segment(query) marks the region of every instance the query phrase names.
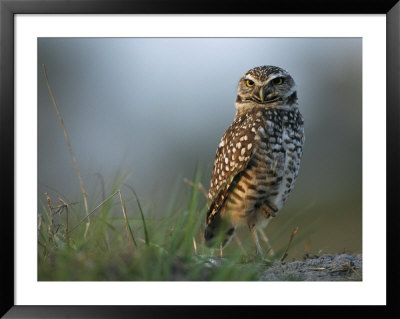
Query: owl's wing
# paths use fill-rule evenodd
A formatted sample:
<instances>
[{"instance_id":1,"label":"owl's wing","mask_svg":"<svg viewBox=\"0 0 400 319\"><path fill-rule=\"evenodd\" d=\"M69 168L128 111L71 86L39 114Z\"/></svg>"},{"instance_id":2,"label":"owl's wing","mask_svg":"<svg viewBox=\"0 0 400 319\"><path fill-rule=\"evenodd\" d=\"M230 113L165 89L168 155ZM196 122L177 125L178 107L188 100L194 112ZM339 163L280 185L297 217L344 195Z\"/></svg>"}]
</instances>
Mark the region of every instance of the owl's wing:
<instances>
[{"instance_id":1,"label":"owl's wing","mask_svg":"<svg viewBox=\"0 0 400 319\"><path fill-rule=\"evenodd\" d=\"M216 153L210 186L209 195L209 202L207 214L207 226L211 223L222 207L229 194L235 187L240 177L246 170L252 157L255 152L258 142L256 132L257 128L254 125L250 128L250 119L246 118L236 120L226 131L222 138ZM249 125L246 125L248 121Z\"/></svg>"}]
</instances>

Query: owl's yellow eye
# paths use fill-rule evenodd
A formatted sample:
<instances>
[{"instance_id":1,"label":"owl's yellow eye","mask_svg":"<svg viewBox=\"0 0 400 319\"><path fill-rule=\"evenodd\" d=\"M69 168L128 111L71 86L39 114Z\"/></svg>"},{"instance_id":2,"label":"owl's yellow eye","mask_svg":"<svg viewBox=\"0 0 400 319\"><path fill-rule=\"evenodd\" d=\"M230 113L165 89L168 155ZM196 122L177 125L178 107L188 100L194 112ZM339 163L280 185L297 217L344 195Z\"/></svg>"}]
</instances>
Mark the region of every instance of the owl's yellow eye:
<instances>
[{"instance_id":1,"label":"owl's yellow eye","mask_svg":"<svg viewBox=\"0 0 400 319\"><path fill-rule=\"evenodd\" d=\"M247 87L251 87L254 86L254 81L250 80L246 80L246 85Z\"/></svg>"},{"instance_id":2,"label":"owl's yellow eye","mask_svg":"<svg viewBox=\"0 0 400 319\"><path fill-rule=\"evenodd\" d=\"M281 77L276 77L278 78L274 78L272 81L274 84L279 85L283 83L283 78Z\"/></svg>"}]
</instances>

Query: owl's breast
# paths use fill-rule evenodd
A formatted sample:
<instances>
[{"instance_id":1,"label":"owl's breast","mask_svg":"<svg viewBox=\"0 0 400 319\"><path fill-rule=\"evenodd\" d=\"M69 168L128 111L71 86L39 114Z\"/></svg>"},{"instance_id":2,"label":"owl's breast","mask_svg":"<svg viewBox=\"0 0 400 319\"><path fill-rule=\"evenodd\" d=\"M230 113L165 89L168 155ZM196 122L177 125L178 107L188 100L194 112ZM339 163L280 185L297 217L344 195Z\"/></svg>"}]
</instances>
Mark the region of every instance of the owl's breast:
<instances>
[{"instance_id":1,"label":"owl's breast","mask_svg":"<svg viewBox=\"0 0 400 319\"><path fill-rule=\"evenodd\" d=\"M280 146L280 152L273 155L277 164L274 173L279 180L276 186L275 192L270 196L269 201L273 203L279 209L281 209L294 187L300 166L300 163L302 155L302 148L304 140L304 135L303 120L300 113L295 111L290 111L288 112L282 111L282 122L279 140L281 141Z\"/></svg>"},{"instance_id":2,"label":"owl's breast","mask_svg":"<svg viewBox=\"0 0 400 319\"><path fill-rule=\"evenodd\" d=\"M287 111L266 111L262 124L258 126L254 132L256 142L251 159L246 169L243 173L233 194L238 200L241 194L240 207L235 203L236 208L240 208L242 212L242 216L248 216L262 205L267 205L275 208L279 211L287 199L293 189L298 172L302 155L303 131L302 123L295 113Z\"/></svg>"}]
</instances>

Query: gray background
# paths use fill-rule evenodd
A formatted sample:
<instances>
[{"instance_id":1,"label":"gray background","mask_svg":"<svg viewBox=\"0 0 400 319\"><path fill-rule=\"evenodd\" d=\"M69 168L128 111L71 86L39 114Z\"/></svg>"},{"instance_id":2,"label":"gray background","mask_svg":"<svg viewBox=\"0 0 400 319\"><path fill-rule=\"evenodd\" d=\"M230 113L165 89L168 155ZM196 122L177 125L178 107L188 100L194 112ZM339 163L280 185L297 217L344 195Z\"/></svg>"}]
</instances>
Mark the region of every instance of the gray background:
<instances>
[{"instance_id":1,"label":"gray background","mask_svg":"<svg viewBox=\"0 0 400 319\"><path fill-rule=\"evenodd\" d=\"M202 182L207 190L216 148L222 135L234 118L237 81L249 68L267 64L280 66L290 72L297 84L300 109L305 119L306 139L302 164L296 186L285 207L266 230L271 236L284 226L289 228L297 226L304 236L295 253L301 254L305 249L315 252L361 251L362 133L362 42L359 38L80 38L39 38L38 43L38 187L39 210L47 192L53 196L61 195L70 201L82 201L78 180L41 72L41 63L46 64L48 76L86 186L92 208L101 200L100 173L108 190L118 174L130 174L127 181L138 193L149 215L162 215L170 198L187 191L189 186L182 181L184 177L191 179L197 164L203 172ZM285 233L280 241L287 242L289 234Z\"/></svg>"}]
</instances>

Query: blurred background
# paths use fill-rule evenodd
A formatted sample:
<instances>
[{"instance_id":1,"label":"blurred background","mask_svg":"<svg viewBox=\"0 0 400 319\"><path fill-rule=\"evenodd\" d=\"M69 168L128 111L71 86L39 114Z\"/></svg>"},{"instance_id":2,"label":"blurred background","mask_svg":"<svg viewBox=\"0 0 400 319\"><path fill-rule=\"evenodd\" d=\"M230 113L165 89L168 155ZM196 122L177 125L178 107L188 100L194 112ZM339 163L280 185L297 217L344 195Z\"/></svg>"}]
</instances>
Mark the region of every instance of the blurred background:
<instances>
[{"instance_id":1,"label":"blurred background","mask_svg":"<svg viewBox=\"0 0 400 319\"><path fill-rule=\"evenodd\" d=\"M102 184L109 188L117 175L130 174L126 182L136 190L148 214L161 217L172 197L179 202L180 195L190 187L183 178L191 180L197 167L202 171L202 182L207 191L216 149L221 137L234 118L237 81L250 68L266 64L280 66L292 75L297 85L300 109L305 119L306 139L303 158L296 186L284 208L270 224L266 231L271 239L277 233L275 245L286 244L293 228L299 226L298 236L301 240L291 251L291 257L298 257L306 252L319 253L362 252L362 43L361 38L38 38L38 209L46 200L45 192L57 197L61 196L71 202L82 200L78 179L44 80L41 65L46 64L48 77L87 190L90 207L94 208L101 200Z\"/></svg>"}]
</instances>

